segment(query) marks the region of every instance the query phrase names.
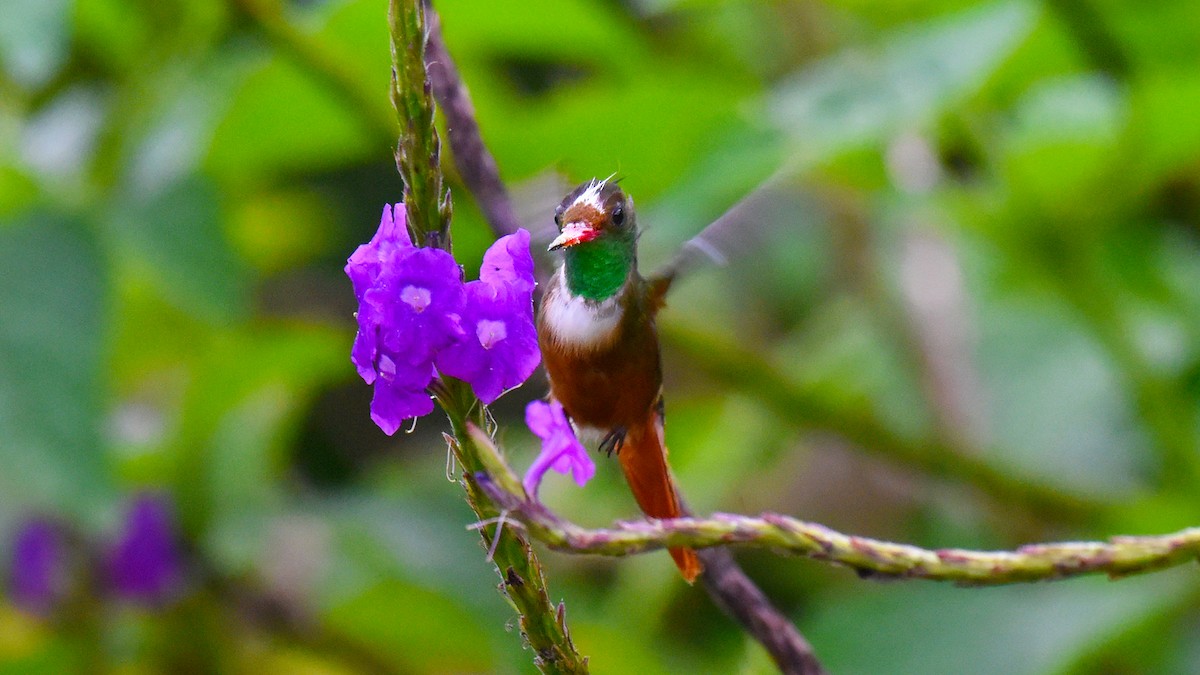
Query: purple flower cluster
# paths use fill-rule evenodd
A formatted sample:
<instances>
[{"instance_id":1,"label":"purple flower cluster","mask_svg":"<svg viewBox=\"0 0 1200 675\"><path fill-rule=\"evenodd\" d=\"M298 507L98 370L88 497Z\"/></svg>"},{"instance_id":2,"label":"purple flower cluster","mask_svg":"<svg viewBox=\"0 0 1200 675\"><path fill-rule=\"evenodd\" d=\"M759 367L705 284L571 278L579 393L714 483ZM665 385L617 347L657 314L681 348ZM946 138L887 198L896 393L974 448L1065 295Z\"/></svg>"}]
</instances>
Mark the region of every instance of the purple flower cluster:
<instances>
[{"instance_id":1,"label":"purple flower cluster","mask_svg":"<svg viewBox=\"0 0 1200 675\"><path fill-rule=\"evenodd\" d=\"M96 578L117 597L146 605L158 605L170 600L182 587L184 564L177 533L175 517L169 500L161 494L143 493L133 500L125 515L122 530L115 542L105 547L103 569L86 575L81 565L94 557L78 549L84 544L78 537L70 538L64 525L46 519L31 518L14 533L9 580L10 597L16 606L32 614L48 615L86 578Z\"/></svg>"},{"instance_id":2,"label":"purple flower cluster","mask_svg":"<svg viewBox=\"0 0 1200 675\"><path fill-rule=\"evenodd\" d=\"M528 233L525 229L498 239L485 254L479 280L464 284L461 269L446 250L414 247L407 230L404 204L385 206L378 231L368 243L357 248L345 267L358 301L358 332L350 355L362 379L375 387L370 416L385 433L393 435L405 419L429 414L434 406L426 390L438 372L467 381L484 404L490 404L506 391L526 381L540 361L532 310L534 280Z\"/></svg>"},{"instance_id":3,"label":"purple flower cluster","mask_svg":"<svg viewBox=\"0 0 1200 675\"><path fill-rule=\"evenodd\" d=\"M545 474L549 470L571 475L579 486L583 486L595 475L595 464L575 435L560 403L556 401L549 402L533 401L526 407L526 423L532 432L542 440L542 450L523 478L523 485L528 496L536 500L539 486Z\"/></svg>"}]
</instances>

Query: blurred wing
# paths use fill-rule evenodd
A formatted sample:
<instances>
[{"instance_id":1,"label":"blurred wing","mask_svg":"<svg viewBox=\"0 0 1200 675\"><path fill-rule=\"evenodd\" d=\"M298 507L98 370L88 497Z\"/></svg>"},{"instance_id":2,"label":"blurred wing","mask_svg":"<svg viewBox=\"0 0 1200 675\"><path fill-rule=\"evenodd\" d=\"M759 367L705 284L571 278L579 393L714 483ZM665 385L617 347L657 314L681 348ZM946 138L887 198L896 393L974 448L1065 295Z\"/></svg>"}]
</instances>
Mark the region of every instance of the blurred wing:
<instances>
[{"instance_id":1,"label":"blurred wing","mask_svg":"<svg viewBox=\"0 0 1200 675\"><path fill-rule=\"evenodd\" d=\"M536 268L536 276L542 288L553 272L556 262L546 248L559 233L554 221L554 208L575 185L570 184L564 175L552 170L547 170L529 179L514 185L511 190L517 218L523 227L531 233L531 246Z\"/></svg>"},{"instance_id":2,"label":"blurred wing","mask_svg":"<svg viewBox=\"0 0 1200 675\"><path fill-rule=\"evenodd\" d=\"M770 179L762 184L696 235L684 243L673 258L648 278L654 303L660 306L675 279L695 269L710 265L725 266L760 249L770 234L788 221L784 213L793 210L798 196L793 185L778 179Z\"/></svg>"}]
</instances>

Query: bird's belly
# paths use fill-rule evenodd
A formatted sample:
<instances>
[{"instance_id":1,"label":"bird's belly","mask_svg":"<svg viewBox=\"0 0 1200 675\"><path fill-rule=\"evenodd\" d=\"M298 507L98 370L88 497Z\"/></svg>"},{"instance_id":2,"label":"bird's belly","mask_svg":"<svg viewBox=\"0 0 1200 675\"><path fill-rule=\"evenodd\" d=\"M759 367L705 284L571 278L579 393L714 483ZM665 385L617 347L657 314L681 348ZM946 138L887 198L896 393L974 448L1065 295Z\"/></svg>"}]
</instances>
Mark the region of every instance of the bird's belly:
<instances>
[{"instance_id":1,"label":"bird's belly","mask_svg":"<svg viewBox=\"0 0 1200 675\"><path fill-rule=\"evenodd\" d=\"M594 350L611 345L622 322L623 312L619 300L615 298L599 303L590 302L580 297L569 297L565 291L561 291L545 304L544 318L546 326L553 334L553 339L572 348Z\"/></svg>"},{"instance_id":2,"label":"bird's belly","mask_svg":"<svg viewBox=\"0 0 1200 675\"><path fill-rule=\"evenodd\" d=\"M569 353L548 351L544 356L552 394L578 424L605 430L621 427L626 428L645 420L659 396L661 381L657 344L653 344L637 353L621 347L586 353Z\"/></svg>"},{"instance_id":3,"label":"bird's belly","mask_svg":"<svg viewBox=\"0 0 1200 675\"><path fill-rule=\"evenodd\" d=\"M657 335L652 318L640 312L630 314L624 293L598 303L569 294L561 270L551 282L538 317L538 334L545 367L550 380L551 392L577 424L604 430L627 428L644 423L656 403L661 387L661 372Z\"/></svg>"}]
</instances>

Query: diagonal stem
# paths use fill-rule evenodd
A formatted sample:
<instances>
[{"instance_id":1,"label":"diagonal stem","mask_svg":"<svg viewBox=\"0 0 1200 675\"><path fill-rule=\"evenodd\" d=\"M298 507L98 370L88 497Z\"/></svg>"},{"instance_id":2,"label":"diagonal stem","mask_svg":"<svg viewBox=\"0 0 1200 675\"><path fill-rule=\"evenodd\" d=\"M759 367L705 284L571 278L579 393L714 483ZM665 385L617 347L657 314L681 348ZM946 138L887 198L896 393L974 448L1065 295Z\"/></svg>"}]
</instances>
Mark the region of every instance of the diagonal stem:
<instances>
[{"instance_id":1,"label":"diagonal stem","mask_svg":"<svg viewBox=\"0 0 1200 675\"><path fill-rule=\"evenodd\" d=\"M482 430L486 425L482 408L464 383L446 379L439 387L438 400L450 419L454 440L451 447L464 470L462 484L467 494L467 501L481 521L490 524L479 529L501 580L501 589L518 613L521 632L535 654L535 665L544 673L584 673L588 671L587 658L580 655L572 642L565 619L565 605L552 603L542 568L528 540L518 528L519 524L507 523L502 528L499 523L502 513L474 479L484 465L480 458L482 444L490 444L489 436ZM520 490L518 482L505 485L506 490Z\"/></svg>"},{"instance_id":2,"label":"diagonal stem","mask_svg":"<svg viewBox=\"0 0 1200 675\"><path fill-rule=\"evenodd\" d=\"M427 8L429 35L426 58L432 91L447 121L447 136L459 174L497 237L513 233L521 226L493 157L482 138L469 95L442 38L440 17L431 8Z\"/></svg>"},{"instance_id":3,"label":"diagonal stem","mask_svg":"<svg viewBox=\"0 0 1200 675\"><path fill-rule=\"evenodd\" d=\"M772 605L765 595L743 571L728 551L717 547L723 542L715 541L709 550L698 552L707 567L701 577L704 587L718 606L736 620L764 647L781 671L790 675L823 675L825 671L806 640L785 615ZM578 527L560 520L538 502L529 500L517 477L501 456L500 451L486 434L472 429L471 438L475 444L480 470L471 477L472 483L505 512L510 527L519 527L553 547L571 551L577 551L571 533L556 537L555 532L564 532L557 526ZM662 547L648 542L645 548L622 549L618 547L591 552L613 555L624 555ZM674 523L693 519L662 520L651 523ZM520 517L512 520L513 513Z\"/></svg>"},{"instance_id":4,"label":"diagonal stem","mask_svg":"<svg viewBox=\"0 0 1200 675\"><path fill-rule=\"evenodd\" d=\"M807 641L799 631L770 601L737 564L731 552L722 546L696 551L705 566L701 581L715 603L742 625L747 632L759 639L782 672L803 675L821 675L825 672Z\"/></svg>"}]
</instances>

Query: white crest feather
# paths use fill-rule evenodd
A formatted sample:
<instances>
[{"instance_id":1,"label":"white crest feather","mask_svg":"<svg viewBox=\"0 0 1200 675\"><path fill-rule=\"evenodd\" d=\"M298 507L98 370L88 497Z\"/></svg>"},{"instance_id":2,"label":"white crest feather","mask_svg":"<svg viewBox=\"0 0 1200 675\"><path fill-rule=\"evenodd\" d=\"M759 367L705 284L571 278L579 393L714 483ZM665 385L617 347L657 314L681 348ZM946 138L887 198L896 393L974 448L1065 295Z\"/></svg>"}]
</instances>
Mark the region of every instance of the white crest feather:
<instances>
[{"instance_id":1,"label":"white crest feather","mask_svg":"<svg viewBox=\"0 0 1200 675\"><path fill-rule=\"evenodd\" d=\"M614 173L602 180L593 179L585 190L578 196L574 202L576 204L585 204L593 208L598 211L603 211L603 205L600 198L601 191L605 186L616 174Z\"/></svg>"}]
</instances>

